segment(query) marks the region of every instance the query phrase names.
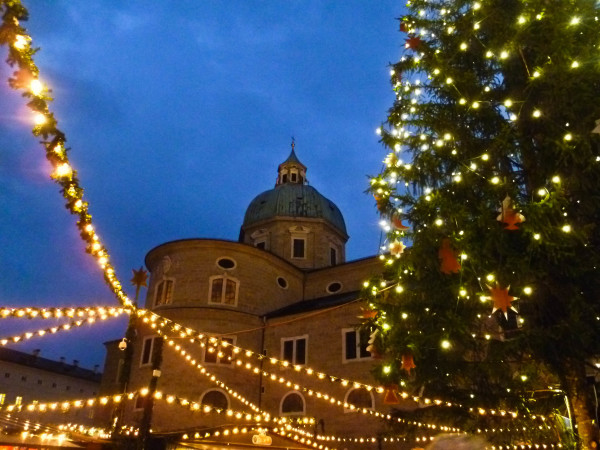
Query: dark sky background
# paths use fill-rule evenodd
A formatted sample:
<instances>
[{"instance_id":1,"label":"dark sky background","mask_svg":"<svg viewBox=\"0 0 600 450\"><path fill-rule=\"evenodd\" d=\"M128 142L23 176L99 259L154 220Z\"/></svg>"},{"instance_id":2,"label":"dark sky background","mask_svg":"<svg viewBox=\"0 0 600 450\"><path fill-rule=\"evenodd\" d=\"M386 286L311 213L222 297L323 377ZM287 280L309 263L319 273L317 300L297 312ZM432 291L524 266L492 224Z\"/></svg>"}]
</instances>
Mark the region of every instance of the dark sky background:
<instances>
[{"instance_id":1,"label":"dark sky background","mask_svg":"<svg viewBox=\"0 0 600 450\"><path fill-rule=\"evenodd\" d=\"M135 296L129 282L132 268L140 268L149 249L171 240L200 237L236 240L246 207L256 195L273 187L278 164L288 157L292 135L296 140L296 154L307 167L309 183L341 208L351 238L347 245L348 260L377 254L380 234L374 200L365 193L369 176L379 172L385 153L376 133L394 99L389 82L389 64L399 59L403 43L396 18L402 15L401 2L390 0L366 1L362 0L180 1L174 2L25 0L31 19L24 24L33 38L33 45L42 48L35 58L42 79L53 91L55 101L50 105L67 137L71 163L77 171L97 230L130 297ZM31 115L19 93L11 90L6 81L13 70L2 61L0 71L0 306L59 306L118 305L94 259L85 253L75 225L75 218L68 213L38 140L31 134ZM77 359L86 367L104 363L103 341L122 337L126 321L115 320L11 346L26 351L40 347L42 357ZM37 330L55 322L2 320L0 337L11 335L17 330ZM7 49L1 48L0 57L4 61Z\"/></svg>"}]
</instances>

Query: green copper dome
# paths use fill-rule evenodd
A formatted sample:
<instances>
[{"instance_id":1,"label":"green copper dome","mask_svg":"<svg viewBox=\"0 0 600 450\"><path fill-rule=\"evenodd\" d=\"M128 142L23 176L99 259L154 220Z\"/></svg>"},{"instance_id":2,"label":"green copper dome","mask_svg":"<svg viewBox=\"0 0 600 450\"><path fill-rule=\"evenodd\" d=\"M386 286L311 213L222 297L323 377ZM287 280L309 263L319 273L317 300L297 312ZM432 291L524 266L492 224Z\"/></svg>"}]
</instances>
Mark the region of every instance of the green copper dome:
<instances>
[{"instance_id":1,"label":"green copper dome","mask_svg":"<svg viewBox=\"0 0 600 450\"><path fill-rule=\"evenodd\" d=\"M311 218L324 219L342 233L347 236L345 223L340 210L334 203L322 195L313 187L305 184L293 183L278 184L274 189L263 192L253 199L246 212L242 228L249 226L256 223L276 217Z\"/></svg>"},{"instance_id":2,"label":"green copper dome","mask_svg":"<svg viewBox=\"0 0 600 450\"><path fill-rule=\"evenodd\" d=\"M275 188L260 194L250 203L245 215L242 230L253 224L277 217L323 219L347 237L346 227L342 214L335 204L323 196L314 188L307 184L306 173L307 168L298 159L294 150L294 142L292 142L292 149L289 156L278 168L278 176Z\"/></svg>"}]
</instances>

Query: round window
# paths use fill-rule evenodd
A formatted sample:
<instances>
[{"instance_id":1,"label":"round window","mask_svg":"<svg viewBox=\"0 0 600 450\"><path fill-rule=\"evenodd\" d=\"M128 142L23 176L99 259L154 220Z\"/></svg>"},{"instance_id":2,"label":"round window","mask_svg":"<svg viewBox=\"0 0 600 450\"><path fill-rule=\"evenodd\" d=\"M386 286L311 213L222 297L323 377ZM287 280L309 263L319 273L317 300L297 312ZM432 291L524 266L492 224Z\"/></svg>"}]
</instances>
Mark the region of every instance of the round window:
<instances>
[{"instance_id":1,"label":"round window","mask_svg":"<svg viewBox=\"0 0 600 450\"><path fill-rule=\"evenodd\" d=\"M342 287L342 284L339 282L333 282L329 284L326 289L328 293L334 293L340 291Z\"/></svg>"},{"instance_id":2,"label":"round window","mask_svg":"<svg viewBox=\"0 0 600 450\"><path fill-rule=\"evenodd\" d=\"M220 268L228 270L231 269L235 268L236 264L236 262L232 259L226 257L222 257L217 260L217 264Z\"/></svg>"},{"instance_id":3,"label":"round window","mask_svg":"<svg viewBox=\"0 0 600 450\"><path fill-rule=\"evenodd\" d=\"M288 283L286 279L282 277L277 277L277 282L280 287L284 289L285 289L288 287Z\"/></svg>"}]
</instances>

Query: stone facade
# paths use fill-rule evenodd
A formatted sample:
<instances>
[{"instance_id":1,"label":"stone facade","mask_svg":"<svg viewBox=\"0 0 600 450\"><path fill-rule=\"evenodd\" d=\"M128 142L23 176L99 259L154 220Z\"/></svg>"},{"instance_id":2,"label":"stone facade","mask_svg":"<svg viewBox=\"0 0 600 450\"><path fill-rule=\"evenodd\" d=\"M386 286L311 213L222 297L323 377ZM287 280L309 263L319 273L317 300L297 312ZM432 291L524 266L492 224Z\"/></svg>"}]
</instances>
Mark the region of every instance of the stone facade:
<instances>
[{"instance_id":1,"label":"stone facade","mask_svg":"<svg viewBox=\"0 0 600 450\"><path fill-rule=\"evenodd\" d=\"M240 411L251 411L248 402L273 416L312 417L315 422L312 432L333 436L356 437L374 436L386 426L378 418L330 403L332 398L378 411L386 411L382 395L373 390L358 392L351 382L374 383L370 373L375 362L365 350L366 344L357 328L364 301L358 298L362 283L380 271L380 261L375 257L345 262L345 243L348 238L341 214L328 199L315 197L312 187L310 197L299 199L306 207L307 215L267 215L264 208L277 212L282 196L278 189L286 189L289 183L306 184L306 169L293 153L279 168L278 182L274 190L261 194L257 212L246 214L239 242L209 239L189 239L165 243L151 250L146 257L146 265L151 275L144 307L178 324L217 339L216 352L207 339L191 342L168 331L171 342L165 341L157 387L163 396L174 395L189 401ZM158 433L191 433L236 422L222 416L202 414L158 400L153 407L152 430ZM150 341L158 332L144 323L138 323L128 392L148 386L152 374ZM118 350L117 341L107 343L107 357L104 370L103 393L118 392L118 373L123 353ZM123 423L139 424L142 416L141 402L135 400L125 405ZM217 345L224 341L242 350L234 354L229 346ZM302 238L304 247L294 247L294 236ZM342 447L354 447L353 443L345 442ZM319 378L318 373L327 374L324 380ZM307 375L307 367L315 371Z\"/></svg>"}]
</instances>

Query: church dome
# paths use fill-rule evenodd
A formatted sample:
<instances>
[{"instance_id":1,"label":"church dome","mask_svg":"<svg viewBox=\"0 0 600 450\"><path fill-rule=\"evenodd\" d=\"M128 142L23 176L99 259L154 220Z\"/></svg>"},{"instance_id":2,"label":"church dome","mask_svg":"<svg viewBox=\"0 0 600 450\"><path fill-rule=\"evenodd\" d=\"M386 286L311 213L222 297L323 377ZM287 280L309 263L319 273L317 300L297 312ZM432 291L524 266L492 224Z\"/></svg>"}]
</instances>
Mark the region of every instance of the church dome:
<instances>
[{"instance_id":1,"label":"church dome","mask_svg":"<svg viewBox=\"0 0 600 450\"><path fill-rule=\"evenodd\" d=\"M343 234L347 235L344 219L340 210L334 203L322 195L313 187L303 183L283 182L277 184L275 188L262 193L252 200L246 212L242 227L242 229L259 222L277 217L306 218L323 219Z\"/></svg>"}]
</instances>

